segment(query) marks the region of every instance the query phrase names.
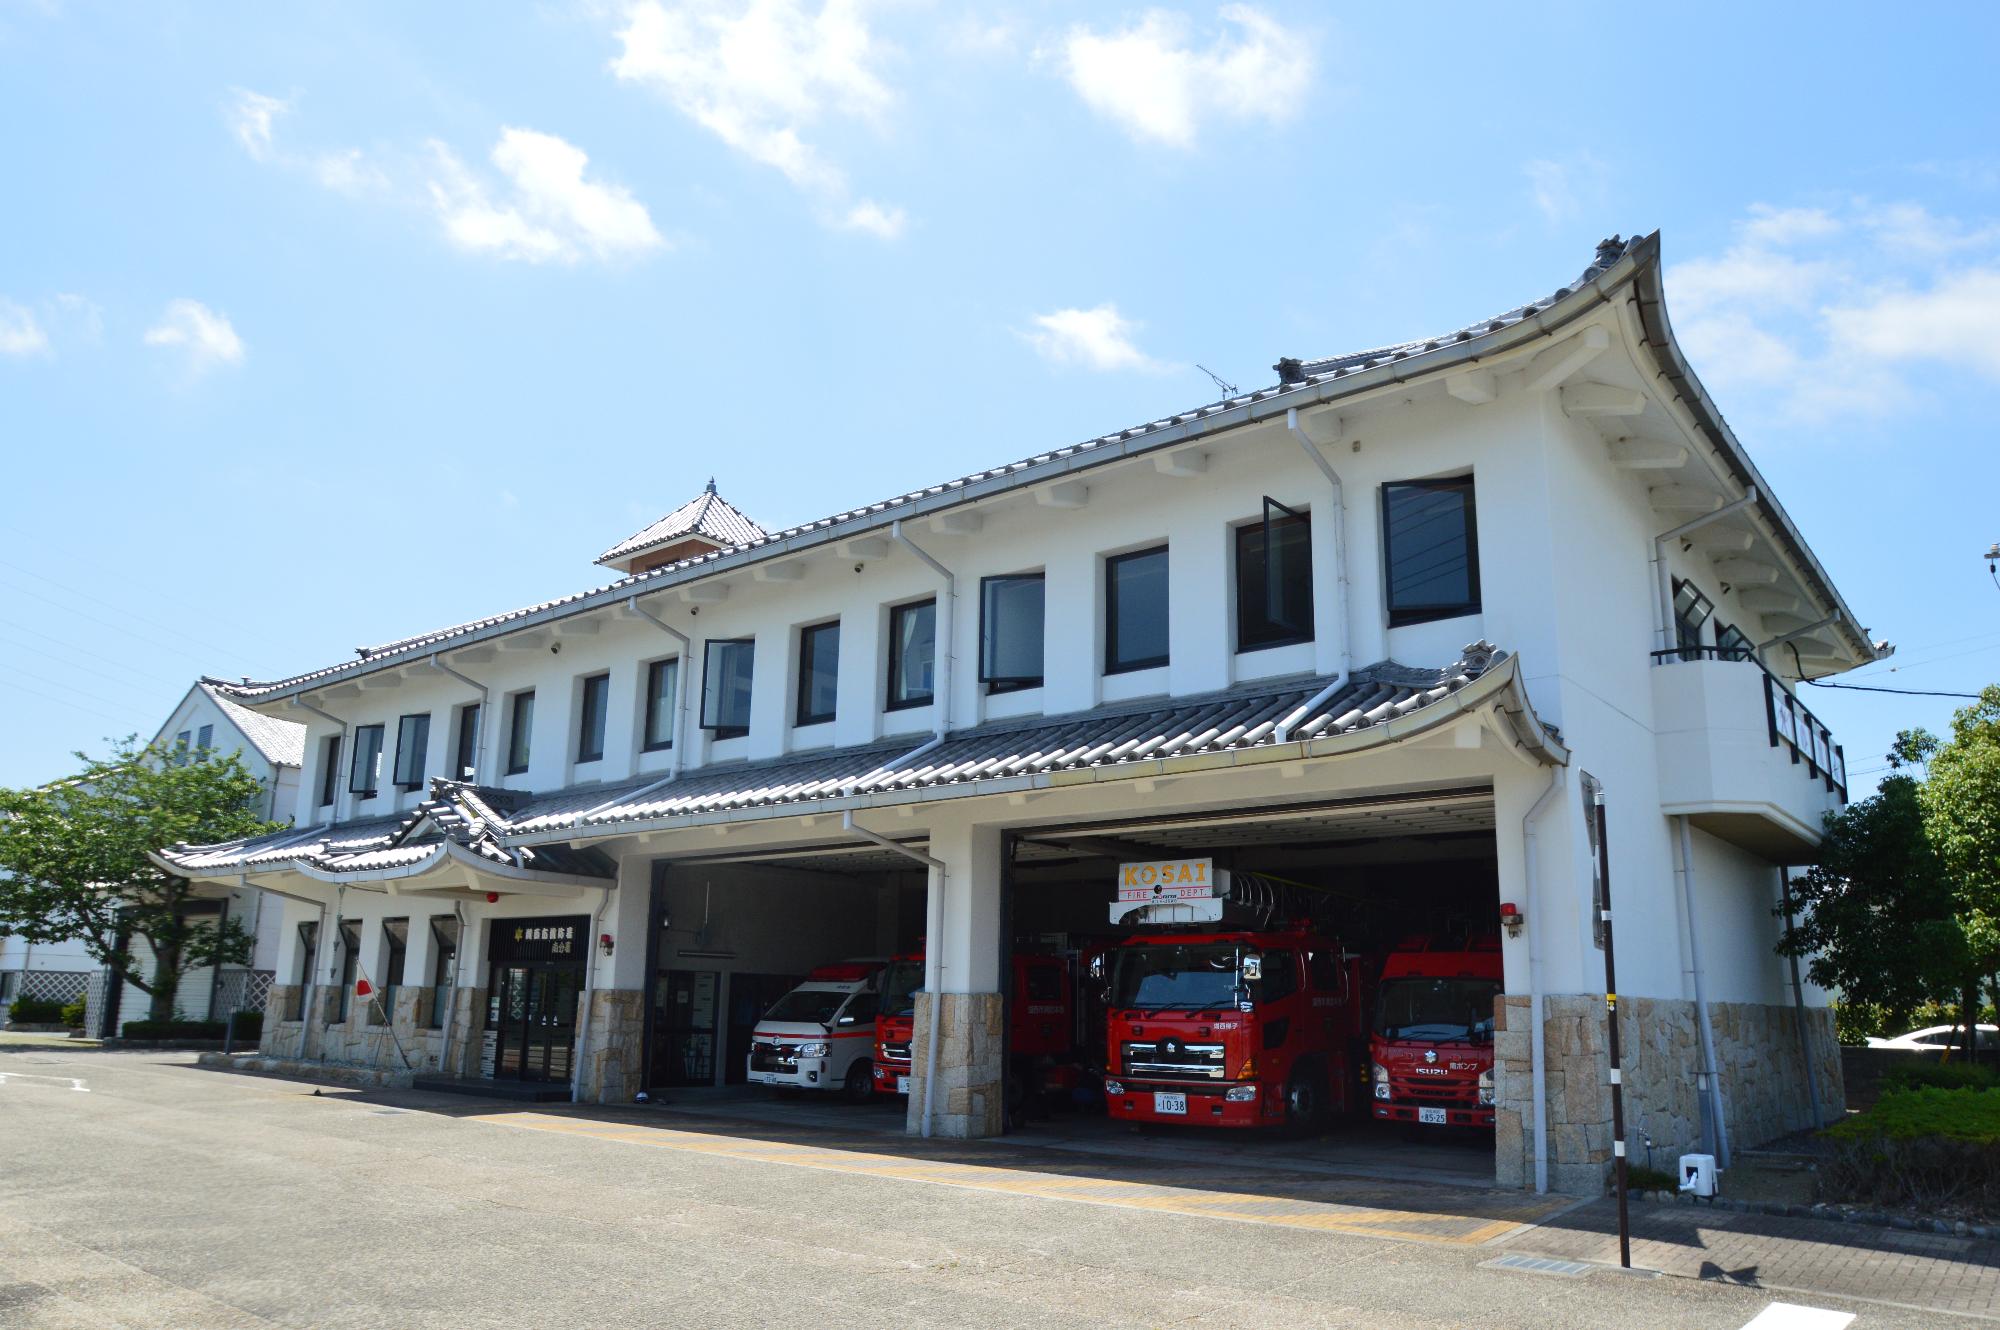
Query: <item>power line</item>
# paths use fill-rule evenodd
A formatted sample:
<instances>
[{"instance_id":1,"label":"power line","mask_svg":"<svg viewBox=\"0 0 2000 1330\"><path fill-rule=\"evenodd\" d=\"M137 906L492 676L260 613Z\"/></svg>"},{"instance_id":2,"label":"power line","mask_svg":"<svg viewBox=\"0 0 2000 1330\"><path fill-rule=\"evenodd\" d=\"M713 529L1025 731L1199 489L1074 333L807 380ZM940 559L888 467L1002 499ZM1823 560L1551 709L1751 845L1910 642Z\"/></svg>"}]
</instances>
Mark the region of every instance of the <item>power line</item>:
<instances>
[{"instance_id":1,"label":"power line","mask_svg":"<svg viewBox=\"0 0 2000 1330\"><path fill-rule=\"evenodd\" d=\"M94 594L73 587L6 559L0 559L0 565L35 578L72 595L80 597L138 621L170 633L187 641L200 643L206 640L179 627L137 613ZM243 643L227 644L240 649Z\"/></svg>"},{"instance_id":2,"label":"power line","mask_svg":"<svg viewBox=\"0 0 2000 1330\"><path fill-rule=\"evenodd\" d=\"M1854 684L1826 683L1815 679L1801 679L1804 683L1818 688L1894 694L1913 696L1944 697L1978 700L1982 695L1974 693L1922 690L1913 690Z\"/></svg>"},{"instance_id":3,"label":"power line","mask_svg":"<svg viewBox=\"0 0 2000 1330\"><path fill-rule=\"evenodd\" d=\"M121 661L65 639L28 626L15 620L0 618L0 627L27 633L69 651L131 674L148 683L157 682L157 674L125 664ZM16 644L27 650L38 650L23 644Z\"/></svg>"},{"instance_id":4,"label":"power line","mask_svg":"<svg viewBox=\"0 0 2000 1330\"><path fill-rule=\"evenodd\" d=\"M72 606L24 587L13 587L9 589L19 594L23 594L65 610L87 620L129 635L157 649L168 651L196 662L205 669L213 665L213 661L150 638L127 626L88 614Z\"/></svg>"},{"instance_id":5,"label":"power line","mask_svg":"<svg viewBox=\"0 0 2000 1330\"><path fill-rule=\"evenodd\" d=\"M114 716L100 710L14 683L7 685L20 692L43 699L85 714L90 714L119 725L127 724L130 719Z\"/></svg>"},{"instance_id":6,"label":"power line","mask_svg":"<svg viewBox=\"0 0 2000 1330\"><path fill-rule=\"evenodd\" d=\"M136 681L111 674L49 651L9 639L0 636L0 641L15 650L32 653L70 668L88 673L124 689L160 687L159 681L155 679Z\"/></svg>"}]
</instances>

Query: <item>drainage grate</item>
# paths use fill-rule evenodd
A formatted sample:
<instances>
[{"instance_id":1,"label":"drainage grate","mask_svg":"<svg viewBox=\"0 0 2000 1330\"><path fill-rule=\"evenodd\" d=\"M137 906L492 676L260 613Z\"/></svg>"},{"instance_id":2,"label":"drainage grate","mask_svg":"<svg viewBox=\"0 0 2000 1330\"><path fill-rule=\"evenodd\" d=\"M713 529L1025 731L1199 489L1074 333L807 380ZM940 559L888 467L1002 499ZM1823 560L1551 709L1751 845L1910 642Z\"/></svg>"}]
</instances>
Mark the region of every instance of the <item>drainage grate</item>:
<instances>
[{"instance_id":1,"label":"drainage grate","mask_svg":"<svg viewBox=\"0 0 2000 1330\"><path fill-rule=\"evenodd\" d=\"M1491 1268L1512 1270L1574 1278L1590 1274L1597 1267L1587 1263L1516 1254L1482 1263L1482 1268Z\"/></svg>"}]
</instances>

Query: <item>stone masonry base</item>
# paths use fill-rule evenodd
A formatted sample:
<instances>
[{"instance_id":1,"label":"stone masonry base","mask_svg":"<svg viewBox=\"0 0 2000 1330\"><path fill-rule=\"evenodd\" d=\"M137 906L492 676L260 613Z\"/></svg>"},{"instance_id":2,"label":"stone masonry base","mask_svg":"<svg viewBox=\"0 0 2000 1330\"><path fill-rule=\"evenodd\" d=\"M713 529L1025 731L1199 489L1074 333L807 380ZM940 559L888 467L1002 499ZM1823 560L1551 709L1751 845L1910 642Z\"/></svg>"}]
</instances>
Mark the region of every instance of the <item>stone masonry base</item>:
<instances>
[{"instance_id":1,"label":"stone masonry base","mask_svg":"<svg viewBox=\"0 0 2000 1330\"><path fill-rule=\"evenodd\" d=\"M628 1103L643 1086L644 1068L645 993L638 990L597 990L590 994L588 1044L584 1056L579 1098L592 1103Z\"/></svg>"},{"instance_id":2,"label":"stone masonry base","mask_svg":"<svg viewBox=\"0 0 2000 1330\"><path fill-rule=\"evenodd\" d=\"M999 993L953 994L941 994L938 1082L935 1094L933 1135L966 1139L998 1135L1002 1128L1003 999ZM922 1081L927 1068L931 1002L939 999L924 991L915 995L912 1084L907 1121L912 1134L921 1132L925 1096Z\"/></svg>"},{"instance_id":3,"label":"stone masonry base","mask_svg":"<svg viewBox=\"0 0 2000 1330\"><path fill-rule=\"evenodd\" d=\"M1636 1167L1648 1164L1666 1173L1674 1171L1680 1154L1702 1150L1702 1117L1696 1077L1701 1061L1696 1007L1692 1001L1627 997L1619 1006L1628 1155ZM1544 997L1550 1187L1562 1193L1596 1196L1604 1187L1612 1162L1607 1030L1603 997L1569 994ZM1752 1147L1812 1124L1795 1008L1785 1005L1710 1003L1726 1124L1733 1149ZM1528 996L1503 996L1496 1043L1496 1180L1503 1185L1530 1186L1534 1179L1533 1091ZM1830 1010L1808 1007L1806 1015L1823 1124L1845 1111L1838 1050Z\"/></svg>"}]
</instances>

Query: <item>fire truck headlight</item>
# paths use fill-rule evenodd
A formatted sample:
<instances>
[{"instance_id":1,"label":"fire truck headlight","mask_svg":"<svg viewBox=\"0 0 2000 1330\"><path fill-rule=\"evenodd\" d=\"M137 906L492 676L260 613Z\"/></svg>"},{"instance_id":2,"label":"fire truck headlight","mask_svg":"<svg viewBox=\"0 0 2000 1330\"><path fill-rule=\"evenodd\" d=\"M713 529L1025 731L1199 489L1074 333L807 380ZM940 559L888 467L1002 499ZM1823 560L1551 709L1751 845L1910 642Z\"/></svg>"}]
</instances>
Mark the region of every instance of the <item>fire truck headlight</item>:
<instances>
[{"instance_id":1,"label":"fire truck headlight","mask_svg":"<svg viewBox=\"0 0 2000 1330\"><path fill-rule=\"evenodd\" d=\"M1374 1097L1381 1100L1388 1100L1392 1098L1388 1069L1378 1062L1372 1064L1372 1077Z\"/></svg>"},{"instance_id":2,"label":"fire truck headlight","mask_svg":"<svg viewBox=\"0 0 2000 1330\"><path fill-rule=\"evenodd\" d=\"M1225 1100L1229 1102L1251 1102L1256 1100L1258 1093L1258 1088L1255 1084L1231 1086L1225 1093Z\"/></svg>"},{"instance_id":3,"label":"fire truck headlight","mask_svg":"<svg viewBox=\"0 0 2000 1330\"><path fill-rule=\"evenodd\" d=\"M798 1045L798 1057L826 1057L829 1052L829 1044L825 1042L808 1042Z\"/></svg>"},{"instance_id":4,"label":"fire truck headlight","mask_svg":"<svg viewBox=\"0 0 2000 1330\"><path fill-rule=\"evenodd\" d=\"M1495 1101L1493 1073L1491 1067L1481 1072L1478 1082L1477 1101L1481 1106L1492 1106Z\"/></svg>"},{"instance_id":5,"label":"fire truck headlight","mask_svg":"<svg viewBox=\"0 0 2000 1330\"><path fill-rule=\"evenodd\" d=\"M1103 1083L1103 1090L1106 1096L1117 1096L1125 1093L1122 1083L1115 1080L1107 1079Z\"/></svg>"}]
</instances>

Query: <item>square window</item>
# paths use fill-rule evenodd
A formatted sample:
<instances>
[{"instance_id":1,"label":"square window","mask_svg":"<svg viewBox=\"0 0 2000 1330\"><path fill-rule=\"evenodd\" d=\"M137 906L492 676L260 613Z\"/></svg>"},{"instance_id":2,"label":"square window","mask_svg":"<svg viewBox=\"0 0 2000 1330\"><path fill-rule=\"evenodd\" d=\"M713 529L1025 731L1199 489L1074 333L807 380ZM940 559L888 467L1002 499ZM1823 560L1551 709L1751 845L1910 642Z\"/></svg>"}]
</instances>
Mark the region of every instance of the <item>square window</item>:
<instances>
[{"instance_id":1,"label":"square window","mask_svg":"<svg viewBox=\"0 0 2000 1330\"><path fill-rule=\"evenodd\" d=\"M511 775L527 772L530 763L535 693L531 690L514 695L510 707L507 773Z\"/></svg>"},{"instance_id":2,"label":"square window","mask_svg":"<svg viewBox=\"0 0 2000 1330\"><path fill-rule=\"evenodd\" d=\"M795 724L801 726L831 721L836 715L838 659L840 628L838 621L804 628L800 630L798 675Z\"/></svg>"},{"instance_id":3,"label":"square window","mask_svg":"<svg viewBox=\"0 0 2000 1330\"><path fill-rule=\"evenodd\" d=\"M582 682L578 743L576 762L583 763L598 761L603 757L608 713L609 673L601 673L585 678Z\"/></svg>"},{"instance_id":4,"label":"square window","mask_svg":"<svg viewBox=\"0 0 2000 1330\"><path fill-rule=\"evenodd\" d=\"M885 709L894 710L929 705L934 701L936 603L934 599L894 607L890 610L888 685Z\"/></svg>"},{"instance_id":5,"label":"square window","mask_svg":"<svg viewBox=\"0 0 2000 1330\"><path fill-rule=\"evenodd\" d=\"M364 798L373 797L377 791L378 768L384 740L385 727L380 724L359 727L355 732L355 747L350 775L349 792Z\"/></svg>"},{"instance_id":6,"label":"square window","mask_svg":"<svg viewBox=\"0 0 2000 1330\"><path fill-rule=\"evenodd\" d=\"M1755 659L1755 643L1735 625L1719 625L1716 634L1717 658L1734 661L1751 661Z\"/></svg>"},{"instance_id":7,"label":"square window","mask_svg":"<svg viewBox=\"0 0 2000 1330\"><path fill-rule=\"evenodd\" d=\"M981 678L990 694L1040 687L1044 678L1044 629L1045 581L1041 572L983 578L981 584Z\"/></svg>"},{"instance_id":8,"label":"square window","mask_svg":"<svg viewBox=\"0 0 2000 1330\"><path fill-rule=\"evenodd\" d=\"M672 749L675 737L675 713L679 666L678 657L653 662L648 666L644 707L645 722L643 744L645 751L658 751Z\"/></svg>"},{"instance_id":9,"label":"square window","mask_svg":"<svg viewBox=\"0 0 2000 1330\"><path fill-rule=\"evenodd\" d=\"M1110 674L1155 667L1168 664L1168 551L1162 547L1109 557L1105 562L1105 674Z\"/></svg>"},{"instance_id":10,"label":"square window","mask_svg":"<svg viewBox=\"0 0 2000 1330\"><path fill-rule=\"evenodd\" d=\"M704 673L700 724L718 739L741 737L749 730L754 659L754 639L711 639L704 644Z\"/></svg>"},{"instance_id":11,"label":"square window","mask_svg":"<svg viewBox=\"0 0 2000 1330\"><path fill-rule=\"evenodd\" d=\"M424 782L430 718L428 713L401 716L399 721L398 738L393 781L400 788L406 791L418 789Z\"/></svg>"},{"instance_id":12,"label":"square window","mask_svg":"<svg viewBox=\"0 0 2000 1330\"><path fill-rule=\"evenodd\" d=\"M1471 476L1444 480L1385 484L1383 488L1383 523L1390 627L1420 623L1479 613L1481 606L1477 549L1474 484Z\"/></svg>"},{"instance_id":13,"label":"square window","mask_svg":"<svg viewBox=\"0 0 2000 1330\"><path fill-rule=\"evenodd\" d=\"M1263 519L1240 526L1235 530L1237 649L1240 653L1312 640L1314 630L1310 516L1266 497Z\"/></svg>"}]
</instances>

